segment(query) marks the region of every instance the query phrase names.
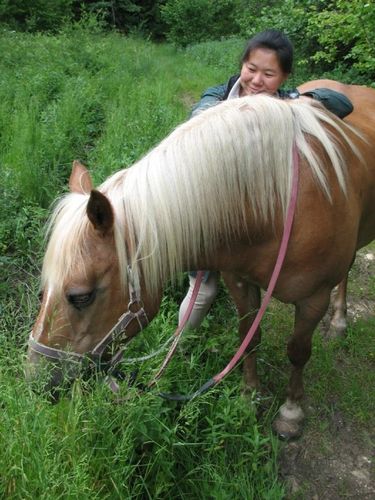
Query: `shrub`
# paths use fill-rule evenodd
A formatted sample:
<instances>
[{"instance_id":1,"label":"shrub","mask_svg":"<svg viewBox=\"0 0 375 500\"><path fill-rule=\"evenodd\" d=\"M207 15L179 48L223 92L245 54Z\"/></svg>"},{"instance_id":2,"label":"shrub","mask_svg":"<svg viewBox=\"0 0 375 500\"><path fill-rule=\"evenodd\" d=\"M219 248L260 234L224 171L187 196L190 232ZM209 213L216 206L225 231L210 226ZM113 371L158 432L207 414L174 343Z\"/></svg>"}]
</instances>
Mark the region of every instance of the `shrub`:
<instances>
[{"instance_id":1,"label":"shrub","mask_svg":"<svg viewBox=\"0 0 375 500\"><path fill-rule=\"evenodd\" d=\"M321 11L313 9L308 21L308 37L316 37L320 46L313 56L314 61L322 61L328 64L330 68L334 68L337 64L342 63L347 67L353 67L363 74L367 75L373 82L375 78L375 3L370 1L366 2L362 0L336 0L330 2L326 9Z\"/></svg>"},{"instance_id":2,"label":"shrub","mask_svg":"<svg viewBox=\"0 0 375 500\"><path fill-rule=\"evenodd\" d=\"M72 5L74 0L35 0L32 2L26 2L22 0L0 0L0 18L1 22L6 24L11 28L34 32L40 30L53 31L57 31L66 20L71 18L72 12Z\"/></svg>"},{"instance_id":3,"label":"shrub","mask_svg":"<svg viewBox=\"0 0 375 500\"><path fill-rule=\"evenodd\" d=\"M306 38L307 20L305 2L293 0L275 1L272 5L266 4L260 9L250 9L238 13L237 20L244 38L249 38L258 32L271 28L281 30L289 37L293 44L295 49L295 69L300 74L300 69L304 67L309 59L310 54L315 53L314 40ZM310 71L314 68L309 67Z\"/></svg>"},{"instance_id":4,"label":"shrub","mask_svg":"<svg viewBox=\"0 0 375 500\"><path fill-rule=\"evenodd\" d=\"M235 16L236 11L241 10L243 4L243 0L218 0L214 3L209 0L167 0L166 4L161 7L161 12L162 18L167 26L166 36L167 40L178 46L184 47L192 43L218 39L239 33L239 28Z\"/></svg>"},{"instance_id":5,"label":"shrub","mask_svg":"<svg viewBox=\"0 0 375 500\"><path fill-rule=\"evenodd\" d=\"M159 39L163 37L164 26L161 19L160 12L160 5L165 2L162 0L157 1L151 0L111 0L89 1L74 0L76 13L77 17L83 16L84 11L101 17L106 24L126 34L133 33L138 33L145 36L151 36L155 39Z\"/></svg>"}]
</instances>

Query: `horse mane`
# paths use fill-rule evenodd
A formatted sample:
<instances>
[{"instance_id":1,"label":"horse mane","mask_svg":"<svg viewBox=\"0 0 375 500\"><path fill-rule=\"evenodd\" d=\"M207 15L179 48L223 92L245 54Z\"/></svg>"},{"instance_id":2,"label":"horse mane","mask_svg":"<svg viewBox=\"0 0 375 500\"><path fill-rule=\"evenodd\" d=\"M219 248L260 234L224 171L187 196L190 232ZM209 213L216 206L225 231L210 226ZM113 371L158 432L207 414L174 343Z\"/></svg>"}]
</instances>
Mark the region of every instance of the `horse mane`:
<instances>
[{"instance_id":1,"label":"horse mane","mask_svg":"<svg viewBox=\"0 0 375 500\"><path fill-rule=\"evenodd\" d=\"M341 188L345 193L345 164L336 135L354 148L344 129L349 127L321 107L302 100L286 101L262 95L226 101L202 113L179 126L164 140L134 165L109 177L98 189L110 199L115 215L115 240L123 284L126 285L126 267L130 266L136 276L143 278L149 292L155 292L167 278L174 278L183 266L193 269L199 255L210 255L219 243L225 243L243 230L246 224L246 211L250 207L255 221L259 224L273 223L276 204L285 216L290 195L292 179L292 148L296 145L300 155L308 163L317 182L329 199L330 193L325 170L321 161L310 144L308 137L313 136L326 152ZM42 282L53 280L54 286L62 286L77 263L84 266L85 244L90 224L86 215L86 208L89 195L72 193L67 195L60 201L52 215L49 230L50 237L43 265ZM124 243L125 233L127 237L126 248Z\"/></svg>"}]
</instances>

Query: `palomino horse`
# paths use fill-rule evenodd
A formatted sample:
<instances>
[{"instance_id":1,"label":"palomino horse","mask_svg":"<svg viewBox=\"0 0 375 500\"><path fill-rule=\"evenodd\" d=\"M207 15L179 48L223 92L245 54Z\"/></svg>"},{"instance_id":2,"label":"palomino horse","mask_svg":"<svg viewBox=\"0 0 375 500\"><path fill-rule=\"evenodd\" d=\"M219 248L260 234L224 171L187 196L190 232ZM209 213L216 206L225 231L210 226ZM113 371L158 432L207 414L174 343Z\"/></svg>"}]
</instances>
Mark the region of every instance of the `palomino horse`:
<instances>
[{"instance_id":1,"label":"palomino horse","mask_svg":"<svg viewBox=\"0 0 375 500\"><path fill-rule=\"evenodd\" d=\"M181 125L142 159L130 168L116 173L95 190L86 168L75 161L69 184L71 192L60 201L52 217L49 241L42 270L43 298L39 314L31 335L28 357L28 372L37 377L41 359L51 357L63 362L86 353L100 352L106 335L127 310L126 338L136 335L146 321L156 315L160 305L163 283L183 270L202 269L220 270L238 309L240 337L245 335L259 306L260 288L267 288L277 256L291 191L293 148L298 150L300 171L297 205L286 257L273 294L279 301L295 304L295 325L288 346L288 354L292 367L286 402L280 409L274 428L283 436L295 436L300 432L302 420L303 369L310 356L312 332L328 308L332 289L346 277L357 249L371 241L375 233L374 207L375 195L375 91L366 87L340 87L352 100L355 110L344 123L310 100L285 101L266 96L247 97L224 102ZM260 340L259 328L244 361L245 382L250 389L258 386L254 348ZM141 316L128 310L129 297ZM58 375L51 383L58 383Z\"/></svg>"}]
</instances>

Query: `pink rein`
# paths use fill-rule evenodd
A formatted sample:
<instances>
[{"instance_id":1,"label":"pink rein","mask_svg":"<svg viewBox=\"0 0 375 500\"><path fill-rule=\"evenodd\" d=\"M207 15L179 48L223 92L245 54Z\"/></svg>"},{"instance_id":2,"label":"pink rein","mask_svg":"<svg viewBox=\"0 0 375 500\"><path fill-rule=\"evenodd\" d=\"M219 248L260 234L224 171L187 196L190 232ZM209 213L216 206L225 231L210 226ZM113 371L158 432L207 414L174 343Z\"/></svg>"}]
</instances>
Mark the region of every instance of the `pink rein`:
<instances>
[{"instance_id":1,"label":"pink rein","mask_svg":"<svg viewBox=\"0 0 375 500\"><path fill-rule=\"evenodd\" d=\"M291 195L290 201L288 207L281 244L276 262L267 290L257 314L247 334L236 353L224 369L209 380L191 395L176 395L161 393L160 396L174 400L189 400L216 385L227 375L232 371L242 357L246 349L250 343L258 327L270 301L285 258L292 228L297 200L299 175L299 158L296 145L294 143L293 148L293 171ZM169 362L175 349L184 327L180 327L175 331L176 338L173 344L173 350L171 349L154 379L148 386L152 386L160 376ZM185 324L191 312L201 279L199 275L199 284L195 286L194 292L187 311L184 317L183 325Z\"/></svg>"},{"instance_id":2,"label":"pink rein","mask_svg":"<svg viewBox=\"0 0 375 500\"><path fill-rule=\"evenodd\" d=\"M288 208L287 215L284 227L283 235L276 263L265 295L260 308L247 334L236 353L226 367L219 373L213 377L215 384L219 383L235 366L243 355L246 349L254 335L257 329L269 303L284 261L293 224L298 191L299 169L299 160L296 146L294 144L293 149L293 172L291 196Z\"/></svg>"}]
</instances>

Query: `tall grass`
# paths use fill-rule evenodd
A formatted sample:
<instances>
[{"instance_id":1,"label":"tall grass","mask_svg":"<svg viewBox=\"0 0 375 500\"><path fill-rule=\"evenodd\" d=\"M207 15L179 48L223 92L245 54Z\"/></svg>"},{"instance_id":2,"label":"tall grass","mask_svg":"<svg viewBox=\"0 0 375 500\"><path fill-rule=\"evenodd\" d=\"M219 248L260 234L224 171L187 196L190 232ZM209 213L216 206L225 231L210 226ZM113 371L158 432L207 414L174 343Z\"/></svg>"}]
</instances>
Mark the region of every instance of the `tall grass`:
<instances>
[{"instance_id":1,"label":"tall grass","mask_svg":"<svg viewBox=\"0 0 375 500\"><path fill-rule=\"evenodd\" d=\"M278 478L277 456L280 445L271 432L271 421L284 394L288 363L285 356L286 339L292 324L292 310L274 303L264 322L265 341L259 353L264 392L261 397L243 397L240 370L236 370L216 389L185 404L165 401L156 396L157 391L190 393L223 367L237 346L236 317L226 293L222 290L211 312L198 332L186 335L176 356L155 391L143 393L123 382L119 401L101 381L79 379L56 405L45 396L33 392L24 380L23 365L27 338L38 309L38 270L43 250L43 227L51 201L66 188L72 160L78 157L89 166L97 184L115 170L130 165L188 116L190 107L206 86L224 81L234 68L215 62L221 50L225 50L225 60L237 61L240 44L235 41L196 46L183 53L167 45L156 45L137 39L125 39L115 34L102 34L75 26L54 37L3 33L0 38L0 173L1 177L0 266L0 405L2 412L0 427L0 497L26 499L44 498L225 499L282 499L286 491ZM373 323L354 324L347 340L327 349L318 337L314 344L315 356L307 375L309 398L327 401L333 385L346 414L365 424L369 422L375 397L363 395L358 387L362 378L358 367L367 357ZM175 328L182 289L168 288L160 313L144 334L135 340L129 355L147 353L158 347ZM137 366L125 367L129 371L139 369L138 381L148 382L161 361L160 357ZM345 357L345 369L354 381L350 384L340 371L328 368L336 352ZM354 410L345 391L357 397L357 405ZM374 387L372 375L366 370L367 382ZM314 376L324 370L325 378Z\"/></svg>"},{"instance_id":2,"label":"tall grass","mask_svg":"<svg viewBox=\"0 0 375 500\"><path fill-rule=\"evenodd\" d=\"M55 406L43 395L32 392L23 379L22 368L22 347L13 340L19 334L24 340L26 332L21 322L2 340L0 366L1 401L3 414L0 438L0 496L14 498L159 498L283 498L283 487L277 480L277 441L270 432L270 421L276 410L271 399L261 407L258 400L241 396L241 375L237 371L219 388L188 403L168 402L156 396L158 390L190 392L221 368L236 345L235 325L232 316L226 325L231 334L226 335L214 320L209 329L217 332L216 342L211 340L208 351L206 335L187 335L176 358L157 389L145 394L123 382L118 400L101 382L77 380L72 388ZM176 323L176 306L166 299L161 314L132 348L130 356L155 349L162 339L166 339ZM160 357L139 367L138 381L148 382L160 362ZM256 415L257 409L262 409L262 418L258 423ZM222 297L221 308L227 299Z\"/></svg>"},{"instance_id":3,"label":"tall grass","mask_svg":"<svg viewBox=\"0 0 375 500\"><path fill-rule=\"evenodd\" d=\"M97 181L101 180L114 170L127 166L158 142L178 123L186 118L188 109L197 96L197 77L206 73L205 66L189 59L169 46L159 46L136 39L127 39L114 35L92 35L79 28L62 33L59 37L33 36L16 33L4 34L0 39L0 50L4 56L0 62L2 77L0 87L1 116L0 159L1 171L6 180L5 186L16 187L22 196L45 206L65 187L72 160L78 157L89 164Z\"/></svg>"}]
</instances>

